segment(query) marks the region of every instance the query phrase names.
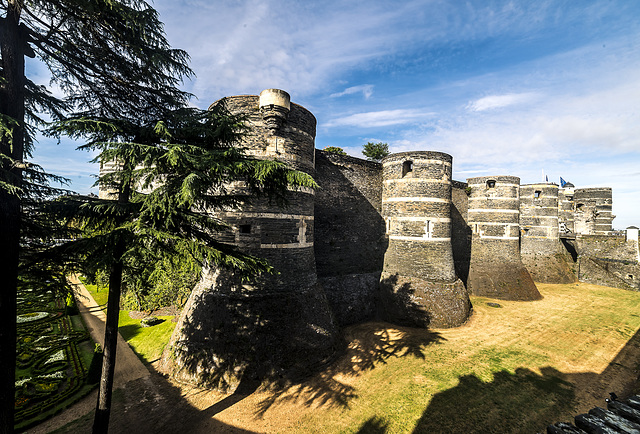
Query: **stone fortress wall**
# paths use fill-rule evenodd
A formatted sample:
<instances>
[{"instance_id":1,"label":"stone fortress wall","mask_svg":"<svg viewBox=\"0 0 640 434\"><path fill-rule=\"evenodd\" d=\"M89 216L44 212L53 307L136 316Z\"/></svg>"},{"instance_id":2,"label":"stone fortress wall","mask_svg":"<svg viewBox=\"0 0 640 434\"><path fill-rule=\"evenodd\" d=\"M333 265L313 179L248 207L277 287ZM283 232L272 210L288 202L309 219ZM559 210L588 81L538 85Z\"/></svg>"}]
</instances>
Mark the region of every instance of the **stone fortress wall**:
<instances>
[{"instance_id":1,"label":"stone fortress wall","mask_svg":"<svg viewBox=\"0 0 640 434\"><path fill-rule=\"evenodd\" d=\"M277 159L313 176L320 187L317 191L291 191L289 207L284 210L266 201L256 201L246 207L221 214L232 228L220 238L249 253L268 259L280 274L242 283L227 271L208 270L189 298L164 359L165 371L184 381L202 385L235 387L242 376L264 377L270 372L281 376L328 360L339 341L337 327L379 318L398 324L422 327L454 327L463 324L471 313L469 294L512 300L533 300L541 298L533 280L552 283L575 281L585 263L583 275L607 284L613 281L640 290L640 270L621 269L623 262L597 263L598 257L585 241L595 236L611 241L611 189L574 189L572 185L540 184L522 185L516 176L484 176L461 182L452 179L452 157L446 153L427 151L391 154L378 163L314 149L316 120L308 110L290 102L287 92L269 88L258 96L237 96L224 98L229 111L246 114L251 131L243 144L249 154L259 158ZM623 247L608 247L607 255L631 255L633 242L623 242ZM633 265L638 267L637 238Z\"/></svg>"}]
</instances>

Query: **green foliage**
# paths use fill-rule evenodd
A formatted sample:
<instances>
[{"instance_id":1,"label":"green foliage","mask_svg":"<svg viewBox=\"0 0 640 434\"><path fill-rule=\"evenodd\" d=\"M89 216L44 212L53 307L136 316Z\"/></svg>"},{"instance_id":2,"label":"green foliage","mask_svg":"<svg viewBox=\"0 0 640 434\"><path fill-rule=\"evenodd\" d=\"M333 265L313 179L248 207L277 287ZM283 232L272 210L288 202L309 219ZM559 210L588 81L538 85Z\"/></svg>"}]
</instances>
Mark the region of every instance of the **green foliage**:
<instances>
[{"instance_id":1,"label":"green foliage","mask_svg":"<svg viewBox=\"0 0 640 434\"><path fill-rule=\"evenodd\" d=\"M164 256L148 270L141 270L146 274L125 277L127 283L122 305L125 309L145 311L151 311L170 306L181 308L187 300L193 288L199 279L201 267L187 255L177 255L173 256Z\"/></svg>"},{"instance_id":2,"label":"green foliage","mask_svg":"<svg viewBox=\"0 0 640 434\"><path fill-rule=\"evenodd\" d=\"M326 152L332 153L340 155L347 155L347 153L340 147L330 146L328 146L323 149Z\"/></svg>"},{"instance_id":3,"label":"green foliage","mask_svg":"<svg viewBox=\"0 0 640 434\"><path fill-rule=\"evenodd\" d=\"M377 143L369 142L363 145L363 149L362 154L367 157L367 160L380 162L383 158L389 155L389 149L387 143L379 142Z\"/></svg>"}]
</instances>

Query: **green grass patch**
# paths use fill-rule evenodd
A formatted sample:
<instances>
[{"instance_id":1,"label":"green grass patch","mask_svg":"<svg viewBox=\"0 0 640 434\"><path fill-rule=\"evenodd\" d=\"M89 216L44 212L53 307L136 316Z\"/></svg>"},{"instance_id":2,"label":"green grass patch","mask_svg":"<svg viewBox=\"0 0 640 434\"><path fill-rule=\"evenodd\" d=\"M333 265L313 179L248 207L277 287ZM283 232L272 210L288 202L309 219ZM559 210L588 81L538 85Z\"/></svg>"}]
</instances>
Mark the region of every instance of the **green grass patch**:
<instances>
[{"instance_id":1,"label":"green grass patch","mask_svg":"<svg viewBox=\"0 0 640 434\"><path fill-rule=\"evenodd\" d=\"M125 310L121 310L119 316L119 332L142 361L147 364L152 362L160 358L165 346L167 345L175 327L176 323L172 322L174 316L163 316L157 317L164 321L151 327L141 327L139 319L132 319L129 315L130 311ZM102 306L105 311L108 299L108 290L97 286L83 283L98 305Z\"/></svg>"},{"instance_id":2,"label":"green grass patch","mask_svg":"<svg viewBox=\"0 0 640 434\"><path fill-rule=\"evenodd\" d=\"M150 363L160 358L164 349L167 344L177 323L172 322L173 316L158 316L164 322L150 327L141 327L139 319L132 319L129 315L129 311L121 310L119 318L119 331L122 336L144 363Z\"/></svg>"}]
</instances>

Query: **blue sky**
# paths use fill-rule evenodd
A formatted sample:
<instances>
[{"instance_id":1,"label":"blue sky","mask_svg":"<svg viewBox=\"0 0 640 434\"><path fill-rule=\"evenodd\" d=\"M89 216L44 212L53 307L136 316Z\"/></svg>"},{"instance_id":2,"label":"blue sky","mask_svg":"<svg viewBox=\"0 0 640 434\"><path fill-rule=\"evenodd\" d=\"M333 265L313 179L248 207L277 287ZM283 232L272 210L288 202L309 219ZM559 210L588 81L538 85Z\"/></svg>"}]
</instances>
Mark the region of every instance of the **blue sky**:
<instances>
[{"instance_id":1,"label":"blue sky","mask_svg":"<svg viewBox=\"0 0 640 434\"><path fill-rule=\"evenodd\" d=\"M370 140L388 142L391 151L436 150L453 155L455 180L484 175L519 175L523 184L541 181L543 172L555 183L560 176L579 187L612 186L614 194L615 229L640 224L640 2L627 0L577 1L473 1L299 1L245 0L223 1L187 0L156 0L152 4L158 11L172 46L188 50L196 77L183 87L197 96L193 103L203 108L223 96L258 93L265 88L279 88L289 92L293 101L312 111L318 120L316 147L340 146L353 156L361 156L362 145ZM86 163L91 157L63 141L60 145L42 138L34 158L46 168L73 178L72 188L87 193L97 168ZM40 71L33 62L28 67L32 74Z\"/></svg>"}]
</instances>

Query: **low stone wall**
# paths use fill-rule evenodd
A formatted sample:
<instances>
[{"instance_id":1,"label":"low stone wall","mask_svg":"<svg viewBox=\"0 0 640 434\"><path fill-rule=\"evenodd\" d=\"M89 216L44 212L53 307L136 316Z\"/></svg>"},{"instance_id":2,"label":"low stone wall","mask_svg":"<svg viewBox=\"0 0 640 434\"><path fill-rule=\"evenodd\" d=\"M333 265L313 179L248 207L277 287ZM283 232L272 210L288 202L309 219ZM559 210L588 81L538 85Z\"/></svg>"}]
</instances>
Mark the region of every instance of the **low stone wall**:
<instances>
[{"instance_id":1,"label":"low stone wall","mask_svg":"<svg viewBox=\"0 0 640 434\"><path fill-rule=\"evenodd\" d=\"M627 261L619 261L599 259L587 256L582 256L579 260L579 272L578 277L580 281L599 285L631 290L640 291L640 265Z\"/></svg>"},{"instance_id":2,"label":"low stone wall","mask_svg":"<svg viewBox=\"0 0 640 434\"><path fill-rule=\"evenodd\" d=\"M581 235L576 238L578 257L578 279L583 282L632 290L640 290L640 264L638 260L638 241L626 241L624 236Z\"/></svg>"}]
</instances>

